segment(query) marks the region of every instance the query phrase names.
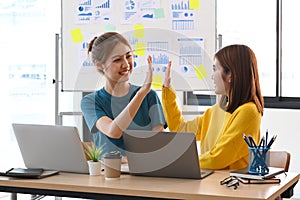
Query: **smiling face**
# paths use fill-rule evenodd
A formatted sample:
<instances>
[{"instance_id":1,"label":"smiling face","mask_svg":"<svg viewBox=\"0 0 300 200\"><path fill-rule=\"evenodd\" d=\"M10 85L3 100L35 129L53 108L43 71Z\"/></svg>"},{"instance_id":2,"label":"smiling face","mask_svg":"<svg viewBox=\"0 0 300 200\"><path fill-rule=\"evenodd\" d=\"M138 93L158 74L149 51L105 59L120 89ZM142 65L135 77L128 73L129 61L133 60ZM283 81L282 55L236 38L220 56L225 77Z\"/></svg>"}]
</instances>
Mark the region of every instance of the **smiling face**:
<instances>
[{"instance_id":1,"label":"smiling face","mask_svg":"<svg viewBox=\"0 0 300 200\"><path fill-rule=\"evenodd\" d=\"M108 81L114 84L122 82L127 82L129 79L130 74L132 73L133 67L133 53L129 46L126 45L126 44L119 42L113 49L108 57L104 65L100 65L96 67L100 68L104 73L104 74Z\"/></svg>"},{"instance_id":2,"label":"smiling face","mask_svg":"<svg viewBox=\"0 0 300 200\"><path fill-rule=\"evenodd\" d=\"M231 76L230 71L227 75L224 71L224 69L221 65L217 59L214 59L213 72L214 70L212 77L215 87L215 93L218 95L227 95L227 97L229 93L231 78Z\"/></svg>"}]
</instances>

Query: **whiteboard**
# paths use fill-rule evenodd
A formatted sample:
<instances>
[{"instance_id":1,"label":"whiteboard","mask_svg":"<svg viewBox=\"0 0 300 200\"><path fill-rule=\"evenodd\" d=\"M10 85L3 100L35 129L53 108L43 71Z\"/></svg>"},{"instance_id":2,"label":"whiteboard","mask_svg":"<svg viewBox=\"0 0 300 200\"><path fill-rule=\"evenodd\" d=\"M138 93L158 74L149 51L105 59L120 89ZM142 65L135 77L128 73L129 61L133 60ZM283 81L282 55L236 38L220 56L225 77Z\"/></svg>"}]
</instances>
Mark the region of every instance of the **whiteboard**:
<instances>
[{"instance_id":1,"label":"whiteboard","mask_svg":"<svg viewBox=\"0 0 300 200\"><path fill-rule=\"evenodd\" d=\"M215 0L120 0L74 0L72 1L62 0L61 63L61 87L63 91L76 91L91 92L97 90L104 85L105 80L92 64L87 55L87 46L89 42L94 36L98 36L107 31L113 31L121 33L124 37L128 39L134 50L135 58L135 67L130 82L134 84L141 85L144 80L147 67L147 56L151 55L153 59L153 89L160 90L164 78L164 74L168 61L172 59L172 84L176 90L188 91L203 90L212 90L213 86L211 78L212 70L212 58L216 48L216 35Z\"/></svg>"}]
</instances>

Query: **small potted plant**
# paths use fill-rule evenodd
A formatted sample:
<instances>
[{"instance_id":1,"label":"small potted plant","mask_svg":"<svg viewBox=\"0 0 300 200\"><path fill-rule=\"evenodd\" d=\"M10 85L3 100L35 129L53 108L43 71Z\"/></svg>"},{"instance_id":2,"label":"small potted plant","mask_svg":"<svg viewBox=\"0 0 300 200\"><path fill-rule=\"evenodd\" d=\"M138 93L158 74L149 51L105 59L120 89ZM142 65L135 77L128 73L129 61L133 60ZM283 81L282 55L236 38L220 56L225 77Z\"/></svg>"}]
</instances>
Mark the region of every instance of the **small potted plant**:
<instances>
[{"instance_id":1,"label":"small potted plant","mask_svg":"<svg viewBox=\"0 0 300 200\"><path fill-rule=\"evenodd\" d=\"M92 143L92 144L86 147L85 152L87 156L90 160L86 161L88 162L89 170L90 175L100 175L101 173L101 163L99 159L100 156L103 150L103 146L102 146L99 148L96 147L94 143Z\"/></svg>"}]
</instances>

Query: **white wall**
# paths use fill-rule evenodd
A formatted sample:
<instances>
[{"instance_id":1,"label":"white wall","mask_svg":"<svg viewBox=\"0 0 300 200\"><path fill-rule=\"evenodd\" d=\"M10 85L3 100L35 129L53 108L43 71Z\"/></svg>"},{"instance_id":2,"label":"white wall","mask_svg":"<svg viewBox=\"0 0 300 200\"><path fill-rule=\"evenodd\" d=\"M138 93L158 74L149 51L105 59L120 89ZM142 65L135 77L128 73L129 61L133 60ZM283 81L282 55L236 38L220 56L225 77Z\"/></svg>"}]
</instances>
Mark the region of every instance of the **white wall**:
<instances>
[{"instance_id":1,"label":"white wall","mask_svg":"<svg viewBox=\"0 0 300 200\"><path fill-rule=\"evenodd\" d=\"M262 123L261 128L262 134L268 129L270 135L277 135L277 139L272 146L272 149L277 150L288 150L291 154L291 161L289 171L294 172L300 172L300 132L299 128L300 122L300 110L278 109L265 109L264 115L262 119ZM294 190L294 194L293 198L300 199L300 183L298 183Z\"/></svg>"}]
</instances>

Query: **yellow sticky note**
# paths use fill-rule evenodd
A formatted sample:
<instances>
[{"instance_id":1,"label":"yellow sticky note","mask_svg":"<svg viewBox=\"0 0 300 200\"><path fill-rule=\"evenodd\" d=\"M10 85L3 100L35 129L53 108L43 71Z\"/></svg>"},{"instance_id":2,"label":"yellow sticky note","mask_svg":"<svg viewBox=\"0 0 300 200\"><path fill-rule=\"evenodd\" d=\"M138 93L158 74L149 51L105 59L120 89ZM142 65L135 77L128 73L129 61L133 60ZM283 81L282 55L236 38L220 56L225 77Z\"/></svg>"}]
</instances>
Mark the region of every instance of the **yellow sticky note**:
<instances>
[{"instance_id":1,"label":"yellow sticky note","mask_svg":"<svg viewBox=\"0 0 300 200\"><path fill-rule=\"evenodd\" d=\"M104 28L106 32L108 32L115 31L116 30L116 26L111 24L109 24L104 27Z\"/></svg>"},{"instance_id":2,"label":"yellow sticky note","mask_svg":"<svg viewBox=\"0 0 300 200\"><path fill-rule=\"evenodd\" d=\"M157 8L159 9L155 9L154 12L154 17L157 19L161 18L165 18L164 9L162 8Z\"/></svg>"},{"instance_id":3,"label":"yellow sticky note","mask_svg":"<svg viewBox=\"0 0 300 200\"><path fill-rule=\"evenodd\" d=\"M190 0L189 3L190 10L191 9L199 9L200 7L200 0Z\"/></svg>"},{"instance_id":4,"label":"yellow sticky note","mask_svg":"<svg viewBox=\"0 0 300 200\"><path fill-rule=\"evenodd\" d=\"M134 54L138 56L143 56L145 55L146 43L144 42L137 42L136 41L135 46Z\"/></svg>"},{"instance_id":5,"label":"yellow sticky note","mask_svg":"<svg viewBox=\"0 0 300 200\"><path fill-rule=\"evenodd\" d=\"M144 38L144 25L139 24L135 24L134 27L134 38Z\"/></svg>"},{"instance_id":6,"label":"yellow sticky note","mask_svg":"<svg viewBox=\"0 0 300 200\"><path fill-rule=\"evenodd\" d=\"M83 40L83 36L80 28L75 28L77 29L74 29L70 31L72 39L74 43L83 42L84 38Z\"/></svg>"},{"instance_id":7,"label":"yellow sticky note","mask_svg":"<svg viewBox=\"0 0 300 200\"><path fill-rule=\"evenodd\" d=\"M155 75L153 76L152 87L154 89L161 89L163 84L162 79L162 75Z\"/></svg>"},{"instance_id":8,"label":"yellow sticky note","mask_svg":"<svg viewBox=\"0 0 300 200\"><path fill-rule=\"evenodd\" d=\"M200 80L208 76L208 74L204 66L205 65L200 65L194 68L194 69L199 80Z\"/></svg>"}]
</instances>

